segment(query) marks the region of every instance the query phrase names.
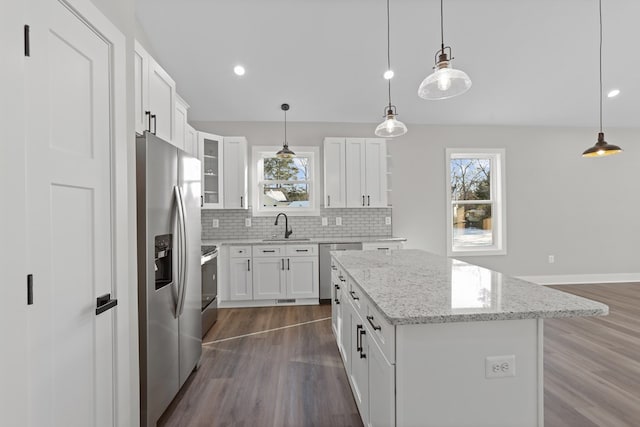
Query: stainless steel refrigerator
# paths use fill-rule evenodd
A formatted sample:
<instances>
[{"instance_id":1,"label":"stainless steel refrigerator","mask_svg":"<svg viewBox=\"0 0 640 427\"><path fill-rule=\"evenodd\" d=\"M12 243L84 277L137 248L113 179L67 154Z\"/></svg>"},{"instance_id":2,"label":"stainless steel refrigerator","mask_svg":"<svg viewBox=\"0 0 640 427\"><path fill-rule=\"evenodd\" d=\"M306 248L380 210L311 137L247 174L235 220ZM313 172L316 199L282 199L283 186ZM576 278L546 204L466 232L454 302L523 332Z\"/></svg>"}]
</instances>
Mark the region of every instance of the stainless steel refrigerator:
<instances>
[{"instance_id":1,"label":"stainless steel refrigerator","mask_svg":"<svg viewBox=\"0 0 640 427\"><path fill-rule=\"evenodd\" d=\"M146 133L136 139L138 279L140 384L141 426L155 426L158 420L199 362L201 351L201 271L200 262L201 230L200 207L201 184L200 161L150 133Z\"/></svg>"}]
</instances>

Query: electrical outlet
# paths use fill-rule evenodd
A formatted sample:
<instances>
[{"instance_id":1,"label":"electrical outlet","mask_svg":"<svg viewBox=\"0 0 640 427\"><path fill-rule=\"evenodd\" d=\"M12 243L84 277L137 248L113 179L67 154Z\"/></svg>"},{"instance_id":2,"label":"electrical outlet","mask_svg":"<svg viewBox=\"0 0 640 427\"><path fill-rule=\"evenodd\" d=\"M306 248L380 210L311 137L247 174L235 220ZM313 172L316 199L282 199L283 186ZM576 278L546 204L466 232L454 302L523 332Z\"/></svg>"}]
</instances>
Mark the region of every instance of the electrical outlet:
<instances>
[{"instance_id":1,"label":"electrical outlet","mask_svg":"<svg viewBox=\"0 0 640 427\"><path fill-rule=\"evenodd\" d=\"M485 377L488 379L507 377L516 377L515 362L515 355L505 355L503 356L490 356L485 358Z\"/></svg>"},{"instance_id":2,"label":"electrical outlet","mask_svg":"<svg viewBox=\"0 0 640 427\"><path fill-rule=\"evenodd\" d=\"M251 227L252 225L252 219L250 218L245 218L245 226L247 227Z\"/></svg>"},{"instance_id":3,"label":"electrical outlet","mask_svg":"<svg viewBox=\"0 0 640 427\"><path fill-rule=\"evenodd\" d=\"M342 218L340 217L336 217L335 220L335 225L338 226L342 226Z\"/></svg>"},{"instance_id":4,"label":"electrical outlet","mask_svg":"<svg viewBox=\"0 0 640 427\"><path fill-rule=\"evenodd\" d=\"M321 225L324 226L328 226L328 218L326 217L322 217L321 220Z\"/></svg>"},{"instance_id":5,"label":"electrical outlet","mask_svg":"<svg viewBox=\"0 0 640 427\"><path fill-rule=\"evenodd\" d=\"M385 217L385 225L391 225L392 221L391 223L391 217Z\"/></svg>"},{"instance_id":6,"label":"electrical outlet","mask_svg":"<svg viewBox=\"0 0 640 427\"><path fill-rule=\"evenodd\" d=\"M218 228L219 226L219 220L217 219L213 219L212 222L212 227L214 228Z\"/></svg>"},{"instance_id":7,"label":"electrical outlet","mask_svg":"<svg viewBox=\"0 0 640 427\"><path fill-rule=\"evenodd\" d=\"M552 264L555 263L555 256L553 255L548 255L548 263Z\"/></svg>"}]
</instances>

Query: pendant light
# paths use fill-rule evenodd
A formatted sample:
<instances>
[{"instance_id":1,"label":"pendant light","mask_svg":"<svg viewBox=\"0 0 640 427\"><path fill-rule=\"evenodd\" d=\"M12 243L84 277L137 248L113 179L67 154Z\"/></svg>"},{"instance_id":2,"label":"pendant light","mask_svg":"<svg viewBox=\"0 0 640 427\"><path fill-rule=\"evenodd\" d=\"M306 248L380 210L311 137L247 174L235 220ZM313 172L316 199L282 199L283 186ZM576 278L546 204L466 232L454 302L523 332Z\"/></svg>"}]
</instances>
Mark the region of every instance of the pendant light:
<instances>
[{"instance_id":1,"label":"pendant light","mask_svg":"<svg viewBox=\"0 0 640 427\"><path fill-rule=\"evenodd\" d=\"M598 134L598 139L594 146L589 148L582 153L582 157L601 157L622 152L621 148L615 145L610 144L605 141L602 124L602 113L603 105L602 96L603 92L602 85L602 29L602 9L601 0L599 0L600 37L599 57L600 71L599 70L600 76L599 84L600 94L600 130Z\"/></svg>"},{"instance_id":2,"label":"pendant light","mask_svg":"<svg viewBox=\"0 0 640 427\"><path fill-rule=\"evenodd\" d=\"M450 45L445 47L444 43L443 20L443 0L440 3L441 21L441 49L435 53L435 61L434 72L423 80L418 90L418 95L422 98L430 100L437 100L450 98L464 93L471 87L472 83L468 75L463 71L452 68L451 63L453 59Z\"/></svg>"},{"instance_id":3,"label":"pendant light","mask_svg":"<svg viewBox=\"0 0 640 427\"><path fill-rule=\"evenodd\" d=\"M393 76L393 72L391 71L390 58L390 11L389 0L387 0L387 53L388 67L385 76L388 82L388 97L389 103L387 107L385 107L386 114L385 115L386 119L375 128L375 135L381 137L394 137L406 134L407 128L405 124L396 119L397 114L395 106L391 104L391 79Z\"/></svg>"},{"instance_id":4,"label":"pendant light","mask_svg":"<svg viewBox=\"0 0 640 427\"><path fill-rule=\"evenodd\" d=\"M289 149L287 141L286 122L286 113L290 108L289 104L283 103L280 108L284 111L284 141L282 149L276 153L276 157L284 159L294 158L295 153Z\"/></svg>"}]
</instances>

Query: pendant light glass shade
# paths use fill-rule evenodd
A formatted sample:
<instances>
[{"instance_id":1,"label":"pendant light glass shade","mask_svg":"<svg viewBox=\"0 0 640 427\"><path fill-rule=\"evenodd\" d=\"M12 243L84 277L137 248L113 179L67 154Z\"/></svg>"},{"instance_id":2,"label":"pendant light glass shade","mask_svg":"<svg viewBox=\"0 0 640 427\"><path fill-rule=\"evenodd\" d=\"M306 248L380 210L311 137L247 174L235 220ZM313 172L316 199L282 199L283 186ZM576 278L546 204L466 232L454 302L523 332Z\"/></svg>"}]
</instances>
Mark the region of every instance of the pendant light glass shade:
<instances>
[{"instance_id":1,"label":"pendant light glass shade","mask_svg":"<svg viewBox=\"0 0 640 427\"><path fill-rule=\"evenodd\" d=\"M384 76L388 83L388 105L385 109L385 120L376 127L375 134L377 136L386 138L400 136L407 133L407 128L405 124L396 119L397 115L396 108L391 102L391 79L394 73L391 69L390 52L390 9L389 0L387 0L386 3L387 9L386 13L387 21L387 70Z\"/></svg>"},{"instance_id":2,"label":"pendant light glass shade","mask_svg":"<svg viewBox=\"0 0 640 427\"><path fill-rule=\"evenodd\" d=\"M598 140L594 146L589 148L583 152L582 157L599 157L606 156L619 153L623 151L620 147L607 143L604 139L604 133L600 132L598 135Z\"/></svg>"},{"instance_id":3,"label":"pendant light glass shade","mask_svg":"<svg viewBox=\"0 0 640 427\"><path fill-rule=\"evenodd\" d=\"M445 46L443 25L444 21L443 6L443 0L441 0L440 5L441 49L435 53L435 61L434 72L425 78L420 85L418 89L418 94L420 98L431 100L438 100L451 98L462 94L469 90L472 84L468 75L463 71L452 68L451 63L453 59L450 46Z\"/></svg>"},{"instance_id":4,"label":"pendant light glass shade","mask_svg":"<svg viewBox=\"0 0 640 427\"><path fill-rule=\"evenodd\" d=\"M468 75L463 71L452 68L450 60L445 60L437 64L435 72L426 77L420 85L418 90L418 94L421 98L431 100L437 100L451 98L463 94L471 87L472 83Z\"/></svg>"},{"instance_id":5,"label":"pendant light glass shade","mask_svg":"<svg viewBox=\"0 0 640 427\"><path fill-rule=\"evenodd\" d=\"M281 110L284 111L284 139L283 148L276 153L276 157L284 159L287 159L295 157L295 153L289 149L287 139L286 115L286 111L289 111L290 105L285 103L281 105Z\"/></svg>"},{"instance_id":6,"label":"pendant light glass shade","mask_svg":"<svg viewBox=\"0 0 640 427\"><path fill-rule=\"evenodd\" d=\"M624 151L618 146L607 143L604 139L603 126L603 103L602 99L603 97L602 68L602 27L603 29L602 20L602 1L599 0L599 27L600 31L599 54L599 63L600 67L599 71L600 83L599 87L600 91L600 105L599 103L600 111L600 131L598 134L598 139L595 145L589 148L582 153L582 157L602 157L619 153Z\"/></svg>"},{"instance_id":7,"label":"pendant light glass shade","mask_svg":"<svg viewBox=\"0 0 640 427\"><path fill-rule=\"evenodd\" d=\"M407 128L405 124L396 119L395 106L391 106L387 111L386 119L376 127L375 131L375 135L381 137L394 137L403 135L407 133Z\"/></svg>"}]
</instances>

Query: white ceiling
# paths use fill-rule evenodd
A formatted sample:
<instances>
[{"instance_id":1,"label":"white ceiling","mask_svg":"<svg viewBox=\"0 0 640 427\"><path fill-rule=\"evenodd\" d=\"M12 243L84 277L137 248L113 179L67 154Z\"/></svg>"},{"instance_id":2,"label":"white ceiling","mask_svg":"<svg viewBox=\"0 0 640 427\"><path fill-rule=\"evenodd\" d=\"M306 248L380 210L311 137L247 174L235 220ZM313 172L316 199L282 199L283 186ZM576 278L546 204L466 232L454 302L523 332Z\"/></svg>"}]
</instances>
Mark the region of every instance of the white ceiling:
<instances>
[{"instance_id":1,"label":"white ceiling","mask_svg":"<svg viewBox=\"0 0 640 427\"><path fill-rule=\"evenodd\" d=\"M386 0L136 0L136 15L160 63L177 82L178 91L190 105L189 121L282 121L281 102L290 102L289 121L349 122L380 122L387 99L387 86L382 74L386 68ZM445 43L453 48L454 66L467 72L474 83L470 91L460 97L441 101L425 101L416 96L418 85L431 72L434 54L439 47L439 0L391 0L391 62L396 75L392 82L392 99L404 123L560 126L598 127L598 0L445 0ZM615 99L604 98L604 127L640 127L640 24L640 0L603 0L604 38L604 89L619 88L623 92ZM243 64L248 71L242 78L233 75L233 66Z\"/></svg>"}]
</instances>

